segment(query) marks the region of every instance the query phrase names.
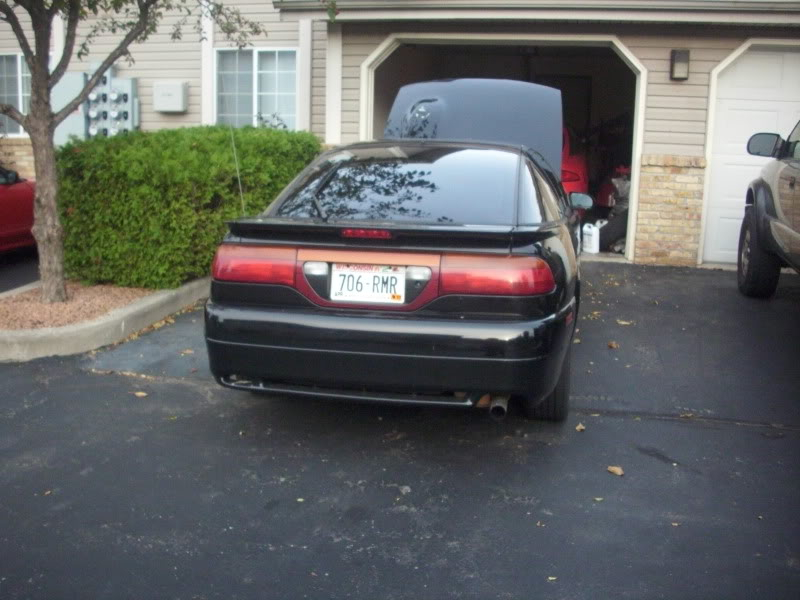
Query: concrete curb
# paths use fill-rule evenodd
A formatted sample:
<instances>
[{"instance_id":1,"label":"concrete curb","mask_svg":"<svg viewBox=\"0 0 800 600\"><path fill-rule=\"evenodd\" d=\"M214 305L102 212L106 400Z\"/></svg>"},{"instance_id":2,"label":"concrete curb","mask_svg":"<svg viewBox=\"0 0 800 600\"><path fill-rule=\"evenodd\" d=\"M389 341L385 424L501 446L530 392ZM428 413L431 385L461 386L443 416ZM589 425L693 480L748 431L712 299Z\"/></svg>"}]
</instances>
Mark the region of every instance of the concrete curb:
<instances>
[{"instance_id":1,"label":"concrete curb","mask_svg":"<svg viewBox=\"0 0 800 600\"><path fill-rule=\"evenodd\" d=\"M0 293L0 299L18 294L23 293L30 290L38 288L42 283L38 280L31 283Z\"/></svg>"},{"instance_id":2,"label":"concrete curb","mask_svg":"<svg viewBox=\"0 0 800 600\"><path fill-rule=\"evenodd\" d=\"M210 277L188 283L177 289L160 291L145 297L96 319L67 326L26 330L0 330L0 362L23 361L49 356L59 356L81 353L124 340L128 336L147 327L209 295Z\"/></svg>"}]
</instances>

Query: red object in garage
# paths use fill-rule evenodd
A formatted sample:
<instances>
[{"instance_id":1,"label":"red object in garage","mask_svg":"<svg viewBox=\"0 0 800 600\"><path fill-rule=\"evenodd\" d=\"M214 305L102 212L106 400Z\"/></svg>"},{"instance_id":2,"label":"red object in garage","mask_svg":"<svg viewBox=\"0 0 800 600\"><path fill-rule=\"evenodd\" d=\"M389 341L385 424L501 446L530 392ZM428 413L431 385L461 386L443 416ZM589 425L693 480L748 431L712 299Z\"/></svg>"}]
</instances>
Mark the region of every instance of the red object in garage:
<instances>
[{"instance_id":1,"label":"red object in garage","mask_svg":"<svg viewBox=\"0 0 800 600\"><path fill-rule=\"evenodd\" d=\"M568 194L572 192L588 193L589 186L588 169L588 160L586 154L576 151L572 142L570 133L565 126L563 130L562 155L562 171L561 175L563 188Z\"/></svg>"},{"instance_id":2,"label":"red object in garage","mask_svg":"<svg viewBox=\"0 0 800 600\"><path fill-rule=\"evenodd\" d=\"M16 172L0 167L0 251L9 250L15 248L36 245L31 232L33 224L33 207L35 192L35 182L22 179Z\"/></svg>"},{"instance_id":3,"label":"red object in garage","mask_svg":"<svg viewBox=\"0 0 800 600\"><path fill-rule=\"evenodd\" d=\"M629 177L631 172L631 168L627 166L621 165L615 168L611 176L607 177L599 187L595 201L595 206L610 208L615 205L614 194L616 190L612 179L622 177Z\"/></svg>"}]
</instances>

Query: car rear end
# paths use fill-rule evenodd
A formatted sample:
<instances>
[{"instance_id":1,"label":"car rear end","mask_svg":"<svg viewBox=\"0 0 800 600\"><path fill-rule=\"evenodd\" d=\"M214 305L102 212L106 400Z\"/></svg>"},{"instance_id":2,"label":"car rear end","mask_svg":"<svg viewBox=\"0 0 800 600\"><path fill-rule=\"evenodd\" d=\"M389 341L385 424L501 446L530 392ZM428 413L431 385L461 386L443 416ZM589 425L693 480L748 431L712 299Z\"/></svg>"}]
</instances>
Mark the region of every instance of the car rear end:
<instances>
[{"instance_id":1,"label":"car rear end","mask_svg":"<svg viewBox=\"0 0 800 600\"><path fill-rule=\"evenodd\" d=\"M325 155L302 174L261 218L234 221L214 260L211 298L206 307L206 336L212 373L223 386L301 396L412 404L473 406L487 394L545 397L555 386L574 326L576 307L576 265L570 235L562 220L546 218L553 207L542 201L535 179L521 186L526 160L517 150L456 144L395 144L357 145ZM533 223L519 224L524 214Z\"/></svg>"}]
</instances>

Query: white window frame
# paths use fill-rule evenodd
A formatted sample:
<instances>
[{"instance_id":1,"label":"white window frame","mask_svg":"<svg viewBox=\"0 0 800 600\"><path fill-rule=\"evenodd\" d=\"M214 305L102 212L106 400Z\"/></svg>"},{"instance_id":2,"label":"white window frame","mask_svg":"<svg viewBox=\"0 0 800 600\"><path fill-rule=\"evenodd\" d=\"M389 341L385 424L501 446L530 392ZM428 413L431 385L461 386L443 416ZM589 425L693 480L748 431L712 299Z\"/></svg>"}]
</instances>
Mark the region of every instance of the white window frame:
<instances>
[{"instance_id":1,"label":"white window frame","mask_svg":"<svg viewBox=\"0 0 800 600\"><path fill-rule=\"evenodd\" d=\"M22 113L24 104L23 100L22 69L23 65L27 66L25 62L24 55L21 53L9 52L0 52L0 56L6 57L15 55L16 59L18 99L17 100L19 104L18 109ZM16 133L0 132L0 134L8 138L28 138L29 136L20 124L20 131ZM28 96L30 102L30 93ZM5 117L9 119L11 117Z\"/></svg>"},{"instance_id":2,"label":"white window frame","mask_svg":"<svg viewBox=\"0 0 800 600\"><path fill-rule=\"evenodd\" d=\"M299 122L300 108L299 61L300 55L299 48L292 46L254 46L240 49L254 52L252 70L253 86L252 125L257 126L259 88L258 87L258 53L266 52L293 51L295 56L295 84L294 89L295 101L294 105L295 125L292 131L300 131L301 127ZM238 51L237 47L215 47L213 54L212 77L212 114L213 124L218 124L218 73L219 53L226 51Z\"/></svg>"}]
</instances>

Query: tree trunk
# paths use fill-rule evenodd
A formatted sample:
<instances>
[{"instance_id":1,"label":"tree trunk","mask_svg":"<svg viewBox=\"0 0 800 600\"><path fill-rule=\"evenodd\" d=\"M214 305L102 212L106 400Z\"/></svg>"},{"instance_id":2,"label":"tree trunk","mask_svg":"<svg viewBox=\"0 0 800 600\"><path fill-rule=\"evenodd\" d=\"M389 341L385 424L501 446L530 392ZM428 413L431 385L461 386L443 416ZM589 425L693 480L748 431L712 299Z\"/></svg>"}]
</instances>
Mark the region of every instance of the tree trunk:
<instances>
[{"instance_id":1,"label":"tree trunk","mask_svg":"<svg viewBox=\"0 0 800 600\"><path fill-rule=\"evenodd\" d=\"M36 185L36 193L34 207L34 224L32 232L37 243L39 258L39 273L41 281L41 300L46 303L63 302L67 300L64 273L63 227L61 223L57 205L58 185L53 130L48 119L38 118L32 114L28 118L28 131L32 146L35 163Z\"/></svg>"}]
</instances>

